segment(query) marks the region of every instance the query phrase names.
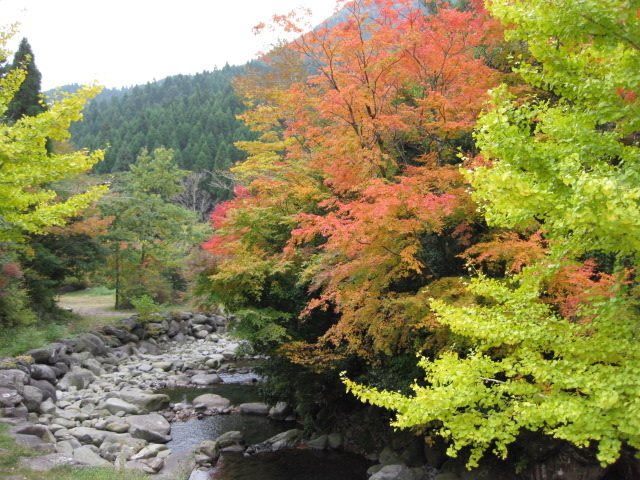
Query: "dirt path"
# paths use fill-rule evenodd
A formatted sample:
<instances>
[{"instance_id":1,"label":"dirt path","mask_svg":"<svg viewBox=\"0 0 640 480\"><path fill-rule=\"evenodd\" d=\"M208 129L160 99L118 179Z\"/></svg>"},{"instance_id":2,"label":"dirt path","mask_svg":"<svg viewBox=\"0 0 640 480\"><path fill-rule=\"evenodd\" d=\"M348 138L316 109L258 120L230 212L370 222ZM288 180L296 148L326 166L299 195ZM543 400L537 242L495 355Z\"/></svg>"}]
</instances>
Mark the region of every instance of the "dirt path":
<instances>
[{"instance_id":1,"label":"dirt path","mask_svg":"<svg viewBox=\"0 0 640 480\"><path fill-rule=\"evenodd\" d=\"M115 300L113 295L81 295L76 294L61 296L57 303L62 307L66 308L84 317L92 317L94 316L119 318L129 316L134 312L128 311L117 311L113 310Z\"/></svg>"}]
</instances>

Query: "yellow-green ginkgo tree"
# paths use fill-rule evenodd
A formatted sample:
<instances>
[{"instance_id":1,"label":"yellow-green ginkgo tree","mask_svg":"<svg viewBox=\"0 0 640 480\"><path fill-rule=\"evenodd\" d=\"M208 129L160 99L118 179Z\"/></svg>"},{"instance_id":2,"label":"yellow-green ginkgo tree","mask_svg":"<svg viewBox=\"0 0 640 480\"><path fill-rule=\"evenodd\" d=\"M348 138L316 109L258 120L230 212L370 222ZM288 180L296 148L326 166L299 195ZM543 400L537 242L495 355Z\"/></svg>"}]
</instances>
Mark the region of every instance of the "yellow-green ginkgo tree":
<instances>
[{"instance_id":1,"label":"yellow-green ginkgo tree","mask_svg":"<svg viewBox=\"0 0 640 480\"><path fill-rule=\"evenodd\" d=\"M623 448L640 449L640 318L635 274L640 247L640 2L636 0L531 0L525 1L489 0L489 9L506 25L509 38L526 43L534 61L516 66L522 76L538 93L516 99L504 85L492 93L493 108L481 118L475 138L486 160L481 167L465 172L490 226L513 228L538 224L550 249L544 260L502 280L479 276L470 282L469 290L485 300L476 306L457 307L435 300L431 305L442 325L467 338L472 348L444 351L436 358L419 361L426 373L425 381L413 386L413 395L377 390L344 379L349 389L363 400L395 410L397 428L433 426L450 441L450 455L467 446L471 450L470 467L489 449L505 457L507 448L523 430L541 432L583 447L594 447L602 465L615 462ZM572 308L557 308L550 287L558 274L572 268L574 277L592 286L574 294ZM585 259L608 258L608 271L585 267Z\"/></svg>"},{"instance_id":2,"label":"yellow-green ginkgo tree","mask_svg":"<svg viewBox=\"0 0 640 480\"><path fill-rule=\"evenodd\" d=\"M81 119L81 112L87 101L99 92L99 87L84 87L75 94L63 96L60 100L52 102L45 111L35 116L24 116L14 122L6 119L5 114L12 99L26 75L26 71L19 67L10 71L0 79L0 242L20 240L24 233L40 233L48 226L64 224L65 220L95 200L107 189L103 186L97 186L63 199L50 187L51 183L74 176L89 169L102 158L103 152L99 151L90 152L86 151L68 152L58 154L48 152L47 141L63 141L69 137L68 129L71 123ZM8 58L7 42L11 37L12 29L8 28L0 32L0 61Z\"/></svg>"}]
</instances>

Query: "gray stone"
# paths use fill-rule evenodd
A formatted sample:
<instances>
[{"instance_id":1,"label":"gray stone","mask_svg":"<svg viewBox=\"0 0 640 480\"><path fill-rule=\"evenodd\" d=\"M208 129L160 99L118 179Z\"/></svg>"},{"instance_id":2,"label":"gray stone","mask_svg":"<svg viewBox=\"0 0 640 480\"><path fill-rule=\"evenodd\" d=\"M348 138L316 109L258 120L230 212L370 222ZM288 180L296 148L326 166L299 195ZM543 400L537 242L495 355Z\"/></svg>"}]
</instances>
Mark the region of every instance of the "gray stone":
<instances>
[{"instance_id":1,"label":"gray stone","mask_svg":"<svg viewBox=\"0 0 640 480\"><path fill-rule=\"evenodd\" d=\"M160 452L168 450L167 446L163 444L151 444L141 449L138 453L131 457L132 460L139 460L151 458L157 456Z\"/></svg>"},{"instance_id":2,"label":"gray stone","mask_svg":"<svg viewBox=\"0 0 640 480\"><path fill-rule=\"evenodd\" d=\"M191 377L191 382L196 385L204 386L217 384L222 383L220 376L216 374L198 374Z\"/></svg>"},{"instance_id":3,"label":"gray stone","mask_svg":"<svg viewBox=\"0 0 640 480\"><path fill-rule=\"evenodd\" d=\"M107 436L107 432L93 428L87 427L76 427L68 430L71 435L77 439L81 443L86 445L91 444L97 447L101 445Z\"/></svg>"},{"instance_id":4,"label":"gray stone","mask_svg":"<svg viewBox=\"0 0 640 480\"><path fill-rule=\"evenodd\" d=\"M125 433L129 431L130 427L131 426L127 423L123 422L111 422L106 425L106 430L116 433Z\"/></svg>"},{"instance_id":5,"label":"gray stone","mask_svg":"<svg viewBox=\"0 0 640 480\"><path fill-rule=\"evenodd\" d=\"M149 341L146 340L142 340L138 345L138 350L142 353L153 355L157 355L161 354L161 352L160 348Z\"/></svg>"},{"instance_id":6,"label":"gray stone","mask_svg":"<svg viewBox=\"0 0 640 480\"><path fill-rule=\"evenodd\" d=\"M385 447L381 452L378 460L380 464L387 465L404 465L404 462L398 454L393 451L390 447Z\"/></svg>"},{"instance_id":7,"label":"gray stone","mask_svg":"<svg viewBox=\"0 0 640 480\"><path fill-rule=\"evenodd\" d=\"M263 403L255 402L251 402L249 403L244 403L239 405L240 413L247 415L266 416L269 414L270 408L269 406Z\"/></svg>"},{"instance_id":8,"label":"gray stone","mask_svg":"<svg viewBox=\"0 0 640 480\"><path fill-rule=\"evenodd\" d=\"M0 370L0 387L4 387L9 389L14 390L21 394L24 386L28 381L29 376L24 372L20 370L16 369L8 369L6 370Z\"/></svg>"},{"instance_id":9,"label":"gray stone","mask_svg":"<svg viewBox=\"0 0 640 480\"><path fill-rule=\"evenodd\" d=\"M58 453L50 453L50 454L33 457L24 457L20 459L20 466L34 471L47 472L56 467L67 465L78 465L78 463L69 455ZM20 478L24 478L22 475Z\"/></svg>"},{"instance_id":10,"label":"gray stone","mask_svg":"<svg viewBox=\"0 0 640 480\"><path fill-rule=\"evenodd\" d=\"M344 441L343 435L340 433L332 433L328 435L328 446L332 449L336 450L340 449L343 445Z\"/></svg>"},{"instance_id":11,"label":"gray stone","mask_svg":"<svg viewBox=\"0 0 640 480\"><path fill-rule=\"evenodd\" d=\"M404 465L386 465L379 471L370 477L369 480L416 480L414 472L408 467Z\"/></svg>"},{"instance_id":12,"label":"gray stone","mask_svg":"<svg viewBox=\"0 0 640 480\"><path fill-rule=\"evenodd\" d=\"M171 362L165 361L157 361L159 362L155 362L152 364L153 368L159 369L164 371L168 371L170 370L172 366Z\"/></svg>"},{"instance_id":13,"label":"gray stone","mask_svg":"<svg viewBox=\"0 0 640 480\"><path fill-rule=\"evenodd\" d=\"M170 400L168 396L163 394L148 394L138 391L121 391L119 394L122 400L137 406L144 410L153 411L161 410L169 406Z\"/></svg>"},{"instance_id":14,"label":"gray stone","mask_svg":"<svg viewBox=\"0 0 640 480\"><path fill-rule=\"evenodd\" d=\"M172 320L169 325L169 327L167 331L167 335L170 337L175 337L180 331L180 326L178 322L174 320Z\"/></svg>"},{"instance_id":15,"label":"gray stone","mask_svg":"<svg viewBox=\"0 0 640 480\"><path fill-rule=\"evenodd\" d=\"M10 407L0 408L0 417L11 418L28 418L29 413L27 407L20 405L14 407Z\"/></svg>"},{"instance_id":16,"label":"gray stone","mask_svg":"<svg viewBox=\"0 0 640 480\"><path fill-rule=\"evenodd\" d=\"M124 419L130 426L152 430L164 434L168 434L170 430L171 426L167 420L163 416L156 413L152 413L147 415L135 415L127 417ZM165 442L156 442L160 444Z\"/></svg>"},{"instance_id":17,"label":"gray stone","mask_svg":"<svg viewBox=\"0 0 640 480\"><path fill-rule=\"evenodd\" d=\"M221 366L225 359L223 355L219 354L212 354L214 355L210 355L208 359L206 360L205 364L208 368L217 369Z\"/></svg>"},{"instance_id":18,"label":"gray stone","mask_svg":"<svg viewBox=\"0 0 640 480\"><path fill-rule=\"evenodd\" d=\"M30 385L25 385L23 393L23 403L27 408L29 412L38 412L41 404L44 398L42 391L38 388Z\"/></svg>"},{"instance_id":19,"label":"gray stone","mask_svg":"<svg viewBox=\"0 0 640 480\"><path fill-rule=\"evenodd\" d=\"M199 330L194 333L194 335L196 338L203 339L207 337L209 333L205 330Z\"/></svg>"},{"instance_id":20,"label":"gray stone","mask_svg":"<svg viewBox=\"0 0 640 480\"><path fill-rule=\"evenodd\" d=\"M284 402L277 402L275 406L272 407L269 411L269 416L276 420L284 420L292 413L293 409L288 403Z\"/></svg>"},{"instance_id":21,"label":"gray stone","mask_svg":"<svg viewBox=\"0 0 640 480\"><path fill-rule=\"evenodd\" d=\"M171 440L171 436L166 434L161 433L147 428L135 426L130 426L129 433L132 437L144 440L150 443L167 443Z\"/></svg>"},{"instance_id":22,"label":"gray stone","mask_svg":"<svg viewBox=\"0 0 640 480\"><path fill-rule=\"evenodd\" d=\"M231 402L227 399L216 394L205 394L197 397L192 401L192 404L195 409L203 409L216 411L224 410L230 407Z\"/></svg>"},{"instance_id":23,"label":"gray stone","mask_svg":"<svg viewBox=\"0 0 640 480\"><path fill-rule=\"evenodd\" d=\"M327 448L328 442L328 435L322 435L317 438L307 442L307 446L311 448L319 450L323 450Z\"/></svg>"},{"instance_id":24,"label":"gray stone","mask_svg":"<svg viewBox=\"0 0 640 480\"><path fill-rule=\"evenodd\" d=\"M31 365L31 377L36 380L45 380L53 384L55 384L57 378L55 372L51 366L39 364Z\"/></svg>"},{"instance_id":25,"label":"gray stone","mask_svg":"<svg viewBox=\"0 0 640 480\"><path fill-rule=\"evenodd\" d=\"M144 472L153 474L158 473L164 466L164 459L156 457L148 459L142 460L140 461L145 464L149 468L143 468Z\"/></svg>"},{"instance_id":26,"label":"gray stone","mask_svg":"<svg viewBox=\"0 0 640 480\"><path fill-rule=\"evenodd\" d=\"M39 389L40 389L43 395L43 400L51 399L56 402L57 396L57 392L56 388L50 382L43 380L37 380L31 379L30 385Z\"/></svg>"},{"instance_id":27,"label":"gray stone","mask_svg":"<svg viewBox=\"0 0 640 480\"><path fill-rule=\"evenodd\" d=\"M264 442L263 443L268 446L273 450L277 450L281 449L292 448L298 446L302 443L303 435L303 431L298 429L293 429L281 433L272 437Z\"/></svg>"},{"instance_id":28,"label":"gray stone","mask_svg":"<svg viewBox=\"0 0 640 480\"><path fill-rule=\"evenodd\" d=\"M243 444L244 442L244 437L241 431L228 431L218 437L215 442L218 448L221 449L228 447L232 445Z\"/></svg>"},{"instance_id":29,"label":"gray stone","mask_svg":"<svg viewBox=\"0 0 640 480\"><path fill-rule=\"evenodd\" d=\"M48 399L43 401L40 405L40 410L39 410L41 414L55 414L57 408L55 404L52 399Z\"/></svg>"},{"instance_id":30,"label":"gray stone","mask_svg":"<svg viewBox=\"0 0 640 480\"><path fill-rule=\"evenodd\" d=\"M37 436L33 435L17 434L12 435L15 440L16 445L29 448L34 451L42 453L55 453L55 448L54 444L44 441Z\"/></svg>"},{"instance_id":31,"label":"gray stone","mask_svg":"<svg viewBox=\"0 0 640 480\"><path fill-rule=\"evenodd\" d=\"M58 388L64 391L69 390L72 386L79 390L87 388L95 379L94 374L90 371L73 365L70 372L60 379L58 383Z\"/></svg>"},{"instance_id":32,"label":"gray stone","mask_svg":"<svg viewBox=\"0 0 640 480\"><path fill-rule=\"evenodd\" d=\"M135 415L140 414L140 407L137 406L118 398L108 398L104 403L103 408L107 410L112 414L116 414L119 412L123 412L126 414Z\"/></svg>"},{"instance_id":33,"label":"gray stone","mask_svg":"<svg viewBox=\"0 0 640 480\"><path fill-rule=\"evenodd\" d=\"M94 358L88 358L82 362L82 366L90 371L95 375L98 376L102 375L106 373L101 364Z\"/></svg>"},{"instance_id":34,"label":"gray stone","mask_svg":"<svg viewBox=\"0 0 640 480\"><path fill-rule=\"evenodd\" d=\"M196 451L202 453L206 458L201 463L211 460L217 460L219 456L219 451L218 442L211 440L206 440L201 443Z\"/></svg>"},{"instance_id":35,"label":"gray stone","mask_svg":"<svg viewBox=\"0 0 640 480\"><path fill-rule=\"evenodd\" d=\"M58 352L53 348L42 348L38 349L33 349L26 352L22 355L31 356L34 362L38 364L42 364L53 365L58 361Z\"/></svg>"},{"instance_id":36,"label":"gray stone","mask_svg":"<svg viewBox=\"0 0 640 480\"><path fill-rule=\"evenodd\" d=\"M73 451L73 458L79 463L95 467L111 467L112 465L110 462L104 459L97 453L96 453L87 446L83 446Z\"/></svg>"},{"instance_id":37,"label":"gray stone","mask_svg":"<svg viewBox=\"0 0 640 480\"><path fill-rule=\"evenodd\" d=\"M47 443L55 443L55 438L46 426L38 424L26 423L11 428L10 431L13 434L18 434L31 435L36 436L41 439Z\"/></svg>"},{"instance_id":38,"label":"gray stone","mask_svg":"<svg viewBox=\"0 0 640 480\"><path fill-rule=\"evenodd\" d=\"M192 323L200 325L209 323L208 322L208 317L205 315L200 314L196 314L192 316Z\"/></svg>"},{"instance_id":39,"label":"gray stone","mask_svg":"<svg viewBox=\"0 0 640 480\"><path fill-rule=\"evenodd\" d=\"M22 401L23 397L15 390L4 387L0 387L0 407L13 407L17 405Z\"/></svg>"}]
</instances>

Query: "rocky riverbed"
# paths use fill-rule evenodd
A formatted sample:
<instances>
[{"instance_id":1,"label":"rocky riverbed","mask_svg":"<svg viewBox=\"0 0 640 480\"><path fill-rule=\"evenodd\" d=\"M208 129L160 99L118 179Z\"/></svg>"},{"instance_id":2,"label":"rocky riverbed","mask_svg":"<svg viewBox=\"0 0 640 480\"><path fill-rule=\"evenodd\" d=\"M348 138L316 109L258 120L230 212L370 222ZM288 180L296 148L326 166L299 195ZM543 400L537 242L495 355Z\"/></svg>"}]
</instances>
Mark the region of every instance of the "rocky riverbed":
<instances>
[{"instance_id":1,"label":"rocky riverbed","mask_svg":"<svg viewBox=\"0 0 640 480\"><path fill-rule=\"evenodd\" d=\"M170 403L169 397L155 391L182 387L209 387L219 384L231 373L248 373L234 364L238 358L240 345L225 333L227 319L223 316L185 313L171 318L158 317L149 322L141 322L132 317L97 332L86 333L74 339L63 339L44 348L32 350L19 357L1 359L0 367L0 422L9 424L18 445L30 447L44 455L22 459L24 465L35 470L45 470L64 464L138 469L165 478L198 478L198 469L209 471L223 452L242 452L246 455L304 445L308 448L341 450L344 436L333 433L306 440L300 428L291 428L258 444L247 445L240 430L226 432L216 438L203 441L190 452L173 452L170 447L172 423L214 415L238 414L265 416L281 421L295 422L295 411L285 403L270 406L256 402L234 405L222 396L204 392L189 403ZM372 480L387 478L429 478L433 472L423 467L411 469L396 462L392 477L390 467L381 464L370 472Z\"/></svg>"}]
</instances>

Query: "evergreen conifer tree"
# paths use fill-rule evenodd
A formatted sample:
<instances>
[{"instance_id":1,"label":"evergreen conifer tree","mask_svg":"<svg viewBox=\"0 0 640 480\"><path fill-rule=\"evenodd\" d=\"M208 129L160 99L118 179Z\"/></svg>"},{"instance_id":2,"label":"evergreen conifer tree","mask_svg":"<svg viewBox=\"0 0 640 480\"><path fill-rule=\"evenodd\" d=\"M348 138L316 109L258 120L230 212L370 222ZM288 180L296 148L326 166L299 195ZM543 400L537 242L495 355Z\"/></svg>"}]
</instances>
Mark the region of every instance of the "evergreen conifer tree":
<instances>
[{"instance_id":1,"label":"evergreen conifer tree","mask_svg":"<svg viewBox=\"0 0 640 480\"><path fill-rule=\"evenodd\" d=\"M10 122L14 122L25 116L35 116L45 111L46 107L41 98L41 74L35 65L34 56L31 47L26 38L23 38L14 56L10 70L14 70L18 68L22 67L26 73L25 78L16 92L5 113L6 117Z\"/></svg>"}]
</instances>

